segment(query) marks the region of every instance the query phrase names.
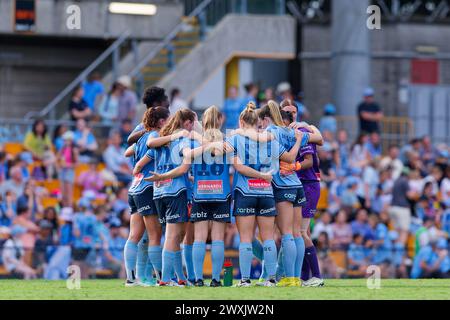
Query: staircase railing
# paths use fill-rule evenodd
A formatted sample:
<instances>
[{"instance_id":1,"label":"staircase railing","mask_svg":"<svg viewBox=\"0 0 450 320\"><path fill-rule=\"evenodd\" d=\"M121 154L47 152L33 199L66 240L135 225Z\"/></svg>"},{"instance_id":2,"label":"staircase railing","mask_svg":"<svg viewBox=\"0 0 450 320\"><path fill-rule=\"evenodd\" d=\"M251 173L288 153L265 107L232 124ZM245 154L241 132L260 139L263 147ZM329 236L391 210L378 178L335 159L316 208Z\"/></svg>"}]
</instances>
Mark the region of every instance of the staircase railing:
<instances>
[{"instance_id":1,"label":"staircase railing","mask_svg":"<svg viewBox=\"0 0 450 320\"><path fill-rule=\"evenodd\" d=\"M29 112L25 115L25 119L30 119L34 117L38 117L42 118L50 115L51 120L56 118L56 108L78 85L88 77L88 75L98 68L98 66L104 62L112 55L113 67L114 70L115 68L114 64L117 64L119 59L118 58L121 46L130 38L130 31L126 31L116 40L86 68L70 83L49 103L40 111L33 111Z\"/></svg>"},{"instance_id":2,"label":"staircase railing","mask_svg":"<svg viewBox=\"0 0 450 320\"><path fill-rule=\"evenodd\" d=\"M185 24L184 22L181 22L175 26L170 33L166 35L163 40L156 45L149 53L145 55L135 67L130 71L128 75L136 79L136 90L138 93L142 92L144 83L143 77L141 71L149 62L157 56L162 49L167 48L169 49L169 53L170 55L171 43L177 35L183 28ZM214 0L204 0L191 11L187 17L187 19L191 19L195 17L199 17L201 32L201 34L204 34L205 24L203 23L202 14L204 11ZM169 59L172 68L174 65L173 59Z\"/></svg>"}]
</instances>

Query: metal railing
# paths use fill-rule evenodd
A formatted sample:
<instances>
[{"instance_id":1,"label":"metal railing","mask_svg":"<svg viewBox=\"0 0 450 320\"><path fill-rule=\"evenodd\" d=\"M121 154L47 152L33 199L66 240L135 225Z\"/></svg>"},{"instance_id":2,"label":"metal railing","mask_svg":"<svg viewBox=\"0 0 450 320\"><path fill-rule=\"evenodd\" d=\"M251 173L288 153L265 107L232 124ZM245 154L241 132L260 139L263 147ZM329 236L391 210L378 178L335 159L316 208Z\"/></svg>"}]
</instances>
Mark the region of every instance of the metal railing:
<instances>
[{"instance_id":1,"label":"metal railing","mask_svg":"<svg viewBox=\"0 0 450 320\"><path fill-rule=\"evenodd\" d=\"M126 31L116 40L86 68L70 83L48 104L40 111L33 111L29 112L25 115L25 119L30 119L34 117L45 117L50 115L51 119L55 119L56 108L75 88L87 78L89 74L95 70L107 59L111 56L113 63L113 70L117 70L118 59L119 51L122 46L130 37L130 31Z\"/></svg>"},{"instance_id":2,"label":"metal railing","mask_svg":"<svg viewBox=\"0 0 450 320\"><path fill-rule=\"evenodd\" d=\"M403 145L409 142L413 138L415 133L413 121L407 117L393 117L385 116L380 122L380 130L382 142L382 150L386 152L390 144L394 144ZM338 129L342 129L346 130L350 141L354 141L357 137L359 133L359 119L355 116L336 116L338 127Z\"/></svg>"}]
</instances>

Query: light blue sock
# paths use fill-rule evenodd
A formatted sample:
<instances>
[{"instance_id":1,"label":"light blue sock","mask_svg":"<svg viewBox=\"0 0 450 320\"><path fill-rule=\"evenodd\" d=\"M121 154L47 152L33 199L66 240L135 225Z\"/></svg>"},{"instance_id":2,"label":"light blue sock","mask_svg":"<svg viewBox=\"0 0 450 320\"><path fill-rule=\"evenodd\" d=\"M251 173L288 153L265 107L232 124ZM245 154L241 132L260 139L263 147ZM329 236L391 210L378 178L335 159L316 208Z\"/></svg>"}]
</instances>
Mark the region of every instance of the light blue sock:
<instances>
[{"instance_id":1,"label":"light blue sock","mask_svg":"<svg viewBox=\"0 0 450 320\"><path fill-rule=\"evenodd\" d=\"M253 257L252 247L252 243L240 243L239 246L239 263L241 275L241 278L244 280L250 279L251 266Z\"/></svg>"},{"instance_id":2,"label":"light blue sock","mask_svg":"<svg viewBox=\"0 0 450 320\"><path fill-rule=\"evenodd\" d=\"M135 243L127 239L124 249L125 266L126 270L127 280L132 281L136 280L136 263L138 247L137 243Z\"/></svg>"},{"instance_id":3,"label":"light blue sock","mask_svg":"<svg viewBox=\"0 0 450 320\"><path fill-rule=\"evenodd\" d=\"M296 253L297 251L296 258L294 268L294 276L298 278L301 276L301 271L303 263L305 252L305 245L304 241L302 237L298 237L300 238L294 238L295 243L296 247Z\"/></svg>"},{"instance_id":4,"label":"light blue sock","mask_svg":"<svg viewBox=\"0 0 450 320\"><path fill-rule=\"evenodd\" d=\"M256 258L262 262L263 258L263 247L261 243L258 239L254 238L252 242L252 250L253 254Z\"/></svg>"},{"instance_id":5,"label":"light blue sock","mask_svg":"<svg viewBox=\"0 0 450 320\"><path fill-rule=\"evenodd\" d=\"M175 252L174 269L175 272L177 276L178 280L186 280L186 277L183 270L182 258L182 254L181 250Z\"/></svg>"},{"instance_id":6,"label":"light blue sock","mask_svg":"<svg viewBox=\"0 0 450 320\"><path fill-rule=\"evenodd\" d=\"M203 269L204 261L206 250L206 243L204 242L199 242L195 241L193 245L193 249L192 254L193 264L195 275L195 280L203 280Z\"/></svg>"},{"instance_id":7,"label":"light blue sock","mask_svg":"<svg viewBox=\"0 0 450 320\"><path fill-rule=\"evenodd\" d=\"M282 243L281 241L282 249L282 253L281 258L284 268L284 273L286 277L295 277L295 266L297 254L297 248L292 234L286 234L282 236ZM301 271L301 264L300 269Z\"/></svg>"},{"instance_id":8,"label":"light blue sock","mask_svg":"<svg viewBox=\"0 0 450 320\"><path fill-rule=\"evenodd\" d=\"M137 261L137 271L136 271L138 279L143 280L146 278L146 268L148 260L148 240L147 233L144 233L144 235L138 244Z\"/></svg>"},{"instance_id":9,"label":"light blue sock","mask_svg":"<svg viewBox=\"0 0 450 320\"><path fill-rule=\"evenodd\" d=\"M176 253L175 252L163 249L162 252L162 281L167 283L170 282L174 267Z\"/></svg>"},{"instance_id":10,"label":"light blue sock","mask_svg":"<svg viewBox=\"0 0 450 320\"><path fill-rule=\"evenodd\" d=\"M187 275L189 280L194 280L195 278L194 268L193 257L193 245L185 244L184 243L182 250L183 257L185 266L186 267Z\"/></svg>"},{"instance_id":11,"label":"light blue sock","mask_svg":"<svg viewBox=\"0 0 450 320\"><path fill-rule=\"evenodd\" d=\"M151 263L153 266L153 268L156 273L159 279L162 268L162 250L160 246L149 246L148 249L148 253L149 259Z\"/></svg>"},{"instance_id":12,"label":"light blue sock","mask_svg":"<svg viewBox=\"0 0 450 320\"><path fill-rule=\"evenodd\" d=\"M263 259L261 264L262 272L260 278L261 279L263 280L268 279L267 268L266 270L265 264Z\"/></svg>"},{"instance_id":13,"label":"light blue sock","mask_svg":"<svg viewBox=\"0 0 450 320\"><path fill-rule=\"evenodd\" d=\"M268 279L273 278L274 278L276 274L277 262L277 251L276 247L275 242L274 240L267 240L263 242L264 256L264 261L268 276Z\"/></svg>"},{"instance_id":14,"label":"light blue sock","mask_svg":"<svg viewBox=\"0 0 450 320\"><path fill-rule=\"evenodd\" d=\"M224 262L224 241L220 241L216 240L218 241L212 241L211 253L212 265L212 279L214 279L218 281L220 281L220 275Z\"/></svg>"},{"instance_id":15,"label":"light blue sock","mask_svg":"<svg viewBox=\"0 0 450 320\"><path fill-rule=\"evenodd\" d=\"M283 251L283 247L281 246L279 251L278 254L277 268L276 272L276 276L277 280L285 276L285 272L283 258L284 256ZM296 257L296 251L295 249L294 256L294 260ZM295 243L294 244L295 246Z\"/></svg>"},{"instance_id":16,"label":"light blue sock","mask_svg":"<svg viewBox=\"0 0 450 320\"><path fill-rule=\"evenodd\" d=\"M152 263L151 262L150 258L148 258L147 263L145 269L145 278L148 279L148 280L153 278L153 272L154 268Z\"/></svg>"}]
</instances>

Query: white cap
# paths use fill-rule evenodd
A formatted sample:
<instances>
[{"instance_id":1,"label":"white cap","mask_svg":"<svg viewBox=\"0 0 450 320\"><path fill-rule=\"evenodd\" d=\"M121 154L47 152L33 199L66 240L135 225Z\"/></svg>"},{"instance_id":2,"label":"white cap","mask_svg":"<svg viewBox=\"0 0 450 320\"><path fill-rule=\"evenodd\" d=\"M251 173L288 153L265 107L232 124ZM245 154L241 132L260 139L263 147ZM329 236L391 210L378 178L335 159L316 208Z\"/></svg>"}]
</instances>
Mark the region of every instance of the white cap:
<instances>
[{"instance_id":1,"label":"white cap","mask_svg":"<svg viewBox=\"0 0 450 320\"><path fill-rule=\"evenodd\" d=\"M283 82L279 84L278 84L277 88L277 92L280 93L281 93L291 90L291 85L287 82Z\"/></svg>"},{"instance_id":2,"label":"white cap","mask_svg":"<svg viewBox=\"0 0 450 320\"><path fill-rule=\"evenodd\" d=\"M60 218L61 219L64 221L72 221L73 219L73 208L71 207L65 207L61 209Z\"/></svg>"},{"instance_id":3,"label":"white cap","mask_svg":"<svg viewBox=\"0 0 450 320\"><path fill-rule=\"evenodd\" d=\"M130 88L132 83L131 82L131 78L128 76L126 75L122 75L124 76L120 76L117 80L117 84L118 83L124 86L125 87Z\"/></svg>"},{"instance_id":4,"label":"white cap","mask_svg":"<svg viewBox=\"0 0 450 320\"><path fill-rule=\"evenodd\" d=\"M62 136L63 140L73 140L74 138L74 133L71 131L66 131Z\"/></svg>"}]
</instances>

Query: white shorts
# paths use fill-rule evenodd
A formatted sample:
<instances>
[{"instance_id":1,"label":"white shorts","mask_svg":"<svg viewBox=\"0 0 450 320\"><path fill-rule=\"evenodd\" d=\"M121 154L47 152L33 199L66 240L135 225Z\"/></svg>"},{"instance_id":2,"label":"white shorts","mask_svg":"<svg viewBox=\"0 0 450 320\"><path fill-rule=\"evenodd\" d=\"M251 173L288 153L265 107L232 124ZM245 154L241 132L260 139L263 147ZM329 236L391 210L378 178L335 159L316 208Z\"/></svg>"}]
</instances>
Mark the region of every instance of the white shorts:
<instances>
[{"instance_id":1,"label":"white shorts","mask_svg":"<svg viewBox=\"0 0 450 320\"><path fill-rule=\"evenodd\" d=\"M411 223L411 212L410 208L395 206L393 206L389 208L389 214L392 219L393 219L394 223L396 229L399 229L403 231L408 231Z\"/></svg>"}]
</instances>

